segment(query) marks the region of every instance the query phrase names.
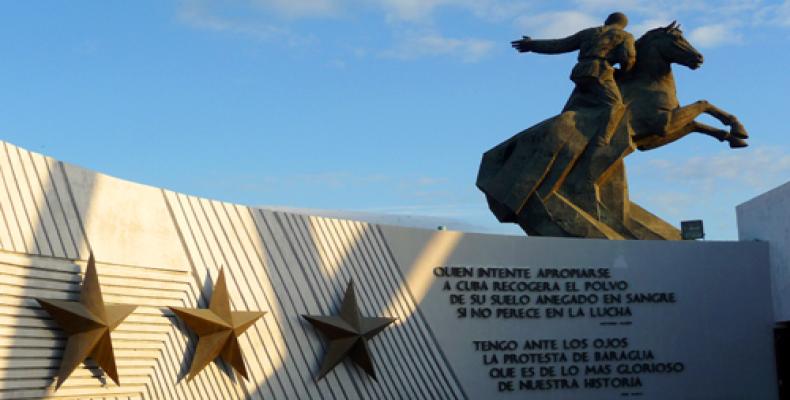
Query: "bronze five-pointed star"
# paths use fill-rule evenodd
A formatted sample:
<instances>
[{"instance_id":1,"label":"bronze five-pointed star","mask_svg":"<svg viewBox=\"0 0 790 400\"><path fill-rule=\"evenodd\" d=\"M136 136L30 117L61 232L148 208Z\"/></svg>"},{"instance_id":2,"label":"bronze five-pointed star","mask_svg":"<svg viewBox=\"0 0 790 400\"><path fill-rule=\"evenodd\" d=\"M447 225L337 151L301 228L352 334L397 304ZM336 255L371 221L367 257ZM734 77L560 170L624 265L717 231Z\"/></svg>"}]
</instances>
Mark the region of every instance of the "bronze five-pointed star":
<instances>
[{"instance_id":1,"label":"bronze five-pointed star","mask_svg":"<svg viewBox=\"0 0 790 400\"><path fill-rule=\"evenodd\" d=\"M96 270L94 257L91 252L89 259L78 302L61 300L45 299L35 299L68 336L57 379L56 390L60 387L70 374L88 357L92 358L116 384L120 385L114 355L110 334L137 306L132 305L116 304L104 304Z\"/></svg>"},{"instance_id":2,"label":"bronze five-pointed star","mask_svg":"<svg viewBox=\"0 0 790 400\"><path fill-rule=\"evenodd\" d=\"M237 338L258 319L263 316L266 312L254 311L231 311L229 297L224 275L224 271L221 271L215 284L208 309L194 309L175 307L169 307L177 315L199 336L197 346L191 365L187 381L191 380L195 376L207 365L219 356L233 367L242 377L247 378L247 374L241 350Z\"/></svg>"},{"instance_id":3,"label":"bronze five-pointed star","mask_svg":"<svg viewBox=\"0 0 790 400\"><path fill-rule=\"evenodd\" d=\"M397 319L396 318L384 317L362 317L357 303L353 281L351 281L345 293L339 315L331 316L302 316L307 320L329 340L328 350L323 360L317 379L321 379L341 361L348 356L375 380L376 376L372 358L367 342Z\"/></svg>"}]
</instances>

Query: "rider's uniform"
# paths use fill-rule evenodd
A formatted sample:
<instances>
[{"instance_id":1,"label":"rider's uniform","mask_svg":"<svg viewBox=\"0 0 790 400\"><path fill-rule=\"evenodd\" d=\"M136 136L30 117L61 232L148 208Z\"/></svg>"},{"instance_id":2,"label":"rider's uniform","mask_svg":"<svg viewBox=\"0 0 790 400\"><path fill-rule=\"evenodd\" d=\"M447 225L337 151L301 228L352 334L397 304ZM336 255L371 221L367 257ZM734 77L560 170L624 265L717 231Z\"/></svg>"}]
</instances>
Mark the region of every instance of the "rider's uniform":
<instances>
[{"instance_id":1,"label":"rider's uniform","mask_svg":"<svg viewBox=\"0 0 790 400\"><path fill-rule=\"evenodd\" d=\"M526 47L529 51L545 54L556 54L579 50L578 61L571 72L570 79L577 85L562 111L578 110L582 108L604 108L608 110L606 121L600 121L605 130L601 132L603 141L608 142L614 130L614 125L618 121L611 121L616 108L622 107L623 100L614 78L614 64L619 64L623 70L628 70L634 65L636 58L635 42L632 35L615 25L605 25L598 27L588 28L566 38L545 40L529 40Z\"/></svg>"}]
</instances>

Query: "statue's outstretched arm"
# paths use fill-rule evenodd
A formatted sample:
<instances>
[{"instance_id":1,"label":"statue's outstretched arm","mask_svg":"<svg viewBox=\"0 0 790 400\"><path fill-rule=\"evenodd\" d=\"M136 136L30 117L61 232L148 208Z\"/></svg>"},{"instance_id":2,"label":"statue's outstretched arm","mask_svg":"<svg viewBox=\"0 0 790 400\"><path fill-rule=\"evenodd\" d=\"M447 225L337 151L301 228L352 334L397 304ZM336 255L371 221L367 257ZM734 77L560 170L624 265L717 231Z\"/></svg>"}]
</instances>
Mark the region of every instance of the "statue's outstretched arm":
<instances>
[{"instance_id":1,"label":"statue's outstretched arm","mask_svg":"<svg viewBox=\"0 0 790 400\"><path fill-rule=\"evenodd\" d=\"M557 54L571 52L579 49L581 44L581 37L580 33L578 33L562 39L554 39L536 40L526 37L518 41L513 41L513 47L522 52L534 52L544 54Z\"/></svg>"}]
</instances>

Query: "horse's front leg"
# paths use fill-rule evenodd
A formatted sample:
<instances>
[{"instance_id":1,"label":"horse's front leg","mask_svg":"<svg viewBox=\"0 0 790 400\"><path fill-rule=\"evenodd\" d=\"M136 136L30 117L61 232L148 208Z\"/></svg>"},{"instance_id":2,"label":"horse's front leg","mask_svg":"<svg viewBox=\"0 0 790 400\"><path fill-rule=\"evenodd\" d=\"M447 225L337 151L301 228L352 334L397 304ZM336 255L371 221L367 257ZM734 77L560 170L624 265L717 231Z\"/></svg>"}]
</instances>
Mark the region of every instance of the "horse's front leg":
<instances>
[{"instance_id":1,"label":"horse's front leg","mask_svg":"<svg viewBox=\"0 0 790 400\"><path fill-rule=\"evenodd\" d=\"M728 132L722 129L716 128L700 122L694 121L693 124L693 131L709 135L721 141L728 141L731 148L736 148L747 147L748 143L740 137L736 137L732 132Z\"/></svg>"},{"instance_id":2,"label":"horse's front leg","mask_svg":"<svg viewBox=\"0 0 790 400\"><path fill-rule=\"evenodd\" d=\"M693 131L693 124L696 118L703 113L708 112L710 106L707 101L701 100L688 105L671 110L666 114L666 122L664 126L664 132L661 133L661 136L676 136L680 134L679 138Z\"/></svg>"},{"instance_id":3,"label":"horse's front leg","mask_svg":"<svg viewBox=\"0 0 790 400\"><path fill-rule=\"evenodd\" d=\"M633 138L634 142L640 150L647 150L662 146L675 141L693 131L693 124L696 117L705 112L707 108L707 104L702 102L696 102L689 105L668 110L659 110L655 112L648 118L642 121L642 126Z\"/></svg>"},{"instance_id":4,"label":"horse's front leg","mask_svg":"<svg viewBox=\"0 0 790 400\"><path fill-rule=\"evenodd\" d=\"M748 138L748 134L743 126L734 115L728 113L716 107L705 100L701 100L682 107L676 108L668 112L660 114L663 116L661 125L656 127L661 130L657 133L661 136L671 137L678 136L669 141L678 140L676 139L693 131L710 134L717 129L698 123L695 124L695 120L701 113L706 113L716 118L724 124L730 126L729 136L739 139L744 139ZM744 147L742 146L732 146L735 147ZM712 136L717 137L714 133Z\"/></svg>"},{"instance_id":5,"label":"horse's front leg","mask_svg":"<svg viewBox=\"0 0 790 400\"><path fill-rule=\"evenodd\" d=\"M745 128L737 118L737 117L717 107L705 100L701 100L696 103L702 103L704 106L704 112L712 116L721 122L721 123L730 127L730 134L734 137L740 139L748 139L748 134Z\"/></svg>"},{"instance_id":6,"label":"horse's front leg","mask_svg":"<svg viewBox=\"0 0 790 400\"><path fill-rule=\"evenodd\" d=\"M730 132L696 121L695 120L677 130L670 132L663 136L653 135L644 137L636 141L637 148L641 151L645 151L661 147L677 140L693 132L699 132L713 137L721 141L727 141L732 148L748 147L748 143L742 139L733 136Z\"/></svg>"}]
</instances>

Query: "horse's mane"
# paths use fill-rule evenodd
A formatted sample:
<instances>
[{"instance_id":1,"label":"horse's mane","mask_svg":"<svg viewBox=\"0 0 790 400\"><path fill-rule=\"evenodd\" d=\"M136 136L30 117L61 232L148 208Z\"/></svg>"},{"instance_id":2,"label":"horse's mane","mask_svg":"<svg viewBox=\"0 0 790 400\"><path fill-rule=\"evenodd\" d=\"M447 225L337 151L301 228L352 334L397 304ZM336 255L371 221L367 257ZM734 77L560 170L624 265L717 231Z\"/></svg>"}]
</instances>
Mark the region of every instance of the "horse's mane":
<instances>
[{"instance_id":1,"label":"horse's mane","mask_svg":"<svg viewBox=\"0 0 790 400\"><path fill-rule=\"evenodd\" d=\"M682 32L679 26L674 26L673 27L674 23L670 25L665 27L660 27L652 29L643 34L640 38L636 40L635 45L638 54L639 54L640 48L644 47L652 41L656 39L660 35L676 32L682 33Z\"/></svg>"},{"instance_id":2,"label":"horse's mane","mask_svg":"<svg viewBox=\"0 0 790 400\"><path fill-rule=\"evenodd\" d=\"M653 41L666 34L677 32L682 33L679 26L674 22L666 27L658 27L650 30L643 34L640 38L636 40L635 45L637 56L646 52L645 48L652 44ZM625 72L619 69L615 70L615 79L624 81L629 79L634 76L633 71Z\"/></svg>"}]
</instances>

